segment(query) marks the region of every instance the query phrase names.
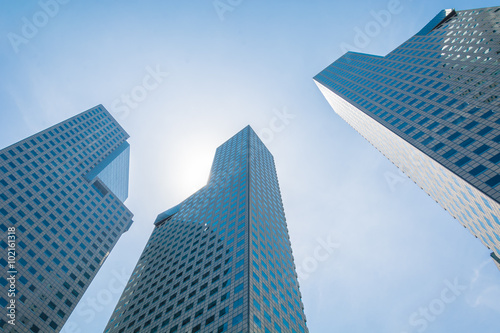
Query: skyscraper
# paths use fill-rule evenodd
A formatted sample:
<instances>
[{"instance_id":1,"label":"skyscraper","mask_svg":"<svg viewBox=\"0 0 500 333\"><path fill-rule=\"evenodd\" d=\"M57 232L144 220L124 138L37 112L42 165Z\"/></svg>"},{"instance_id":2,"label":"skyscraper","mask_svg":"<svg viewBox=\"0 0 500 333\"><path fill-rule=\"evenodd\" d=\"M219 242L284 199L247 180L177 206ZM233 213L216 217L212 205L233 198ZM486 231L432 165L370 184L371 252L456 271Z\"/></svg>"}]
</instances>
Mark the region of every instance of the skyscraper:
<instances>
[{"instance_id":1,"label":"skyscraper","mask_svg":"<svg viewBox=\"0 0 500 333\"><path fill-rule=\"evenodd\" d=\"M158 215L153 232L105 330L109 332L307 332L306 323L281 198L273 157L252 129L248 126L217 149L207 185L179 204Z\"/></svg>"},{"instance_id":2,"label":"skyscraper","mask_svg":"<svg viewBox=\"0 0 500 333\"><path fill-rule=\"evenodd\" d=\"M0 322L0 332L56 332L60 330L117 241L123 232L127 231L132 222L132 215L122 202L128 197L129 146L127 142L128 135L105 109L99 105L10 146L0 151L0 226L3 234L16 236L0 240L0 244L7 254L7 248L13 250L7 261L2 257L0 263L4 271L9 271L8 282L3 274L0 283L3 287L15 288L16 292L0 294L0 304L8 310L9 316L2 315Z\"/></svg>"},{"instance_id":3,"label":"skyscraper","mask_svg":"<svg viewBox=\"0 0 500 333\"><path fill-rule=\"evenodd\" d=\"M499 73L500 35L496 29L500 14L500 7L461 11L443 10L415 35L384 57L360 53L348 52L314 77L314 81L334 110L349 124L422 188L455 218L499 257L500 253L500 166L500 142Z\"/></svg>"}]
</instances>

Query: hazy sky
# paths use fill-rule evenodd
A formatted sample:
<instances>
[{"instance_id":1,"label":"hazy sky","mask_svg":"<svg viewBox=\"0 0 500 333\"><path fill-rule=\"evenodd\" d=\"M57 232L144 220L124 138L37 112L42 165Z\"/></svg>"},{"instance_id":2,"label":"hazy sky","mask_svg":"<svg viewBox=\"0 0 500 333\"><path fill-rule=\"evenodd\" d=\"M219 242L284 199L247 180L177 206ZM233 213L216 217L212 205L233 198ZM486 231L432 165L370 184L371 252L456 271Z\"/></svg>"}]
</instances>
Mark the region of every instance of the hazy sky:
<instances>
[{"instance_id":1,"label":"hazy sky","mask_svg":"<svg viewBox=\"0 0 500 333\"><path fill-rule=\"evenodd\" d=\"M398 169L334 113L313 82L312 77L339 57L349 45L363 52L384 55L419 31L442 8L466 9L498 5L492 1L474 0L304 1L222 0L166 1L3 1L0 6L0 147L4 147L96 105L103 103L130 135L131 155L129 199L125 203L135 215L133 227L122 236L65 326L62 332L102 332L153 228L156 215L180 202L205 184L216 148L249 123L265 142L275 159L310 332L495 332L500 332L500 273L490 258L488 250L414 183L398 173ZM372 26L371 36L362 40L358 32Z\"/></svg>"}]
</instances>

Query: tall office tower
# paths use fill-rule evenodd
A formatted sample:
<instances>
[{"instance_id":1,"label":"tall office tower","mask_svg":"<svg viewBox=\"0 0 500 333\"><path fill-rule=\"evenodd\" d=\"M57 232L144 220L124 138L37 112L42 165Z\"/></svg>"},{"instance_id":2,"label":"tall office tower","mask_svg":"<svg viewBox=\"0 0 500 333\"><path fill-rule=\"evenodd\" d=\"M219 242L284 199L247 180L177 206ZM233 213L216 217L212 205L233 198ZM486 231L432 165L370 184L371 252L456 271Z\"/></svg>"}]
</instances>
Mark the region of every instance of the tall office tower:
<instances>
[{"instance_id":1,"label":"tall office tower","mask_svg":"<svg viewBox=\"0 0 500 333\"><path fill-rule=\"evenodd\" d=\"M14 283L16 291L15 295L6 292L0 296L0 303L10 316L3 314L0 320L0 332L59 332L111 250L123 232L127 231L132 222L132 215L123 203L128 194L128 180L129 146L127 142L128 135L104 108L100 105L93 108L10 146L0 151L0 227L4 236L0 242L5 254L8 248L16 252L15 258L3 256L0 261L3 271L14 277L6 280L6 274L1 274L0 283L5 289ZM16 236L8 239L7 233Z\"/></svg>"},{"instance_id":2,"label":"tall office tower","mask_svg":"<svg viewBox=\"0 0 500 333\"><path fill-rule=\"evenodd\" d=\"M314 81L334 110L350 125L423 189L464 226L499 257L500 253L500 165L500 128L499 87L500 67L498 62L500 35L496 29L500 14L500 7L461 11L443 10L414 36L384 57L351 52L347 53L314 77Z\"/></svg>"},{"instance_id":3,"label":"tall office tower","mask_svg":"<svg viewBox=\"0 0 500 333\"><path fill-rule=\"evenodd\" d=\"M247 126L217 149L208 184L178 205L158 215L153 232L104 332L220 332L307 332L306 323L281 198L273 157L251 128Z\"/></svg>"}]
</instances>

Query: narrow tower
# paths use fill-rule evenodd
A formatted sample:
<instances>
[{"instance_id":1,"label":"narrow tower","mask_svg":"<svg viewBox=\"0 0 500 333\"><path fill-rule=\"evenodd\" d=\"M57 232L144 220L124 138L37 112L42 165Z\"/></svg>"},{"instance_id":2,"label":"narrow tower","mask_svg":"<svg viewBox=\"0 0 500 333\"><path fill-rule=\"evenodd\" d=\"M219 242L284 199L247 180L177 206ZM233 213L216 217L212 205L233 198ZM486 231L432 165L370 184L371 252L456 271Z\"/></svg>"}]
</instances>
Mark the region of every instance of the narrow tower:
<instances>
[{"instance_id":1,"label":"narrow tower","mask_svg":"<svg viewBox=\"0 0 500 333\"><path fill-rule=\"evenodd\" d=\"M207 185L176 206L158 215L153 232L104 332L308 332L304 314L273 157L251 128L247 126L217 149Z\"/></svg>"}]
</instances>

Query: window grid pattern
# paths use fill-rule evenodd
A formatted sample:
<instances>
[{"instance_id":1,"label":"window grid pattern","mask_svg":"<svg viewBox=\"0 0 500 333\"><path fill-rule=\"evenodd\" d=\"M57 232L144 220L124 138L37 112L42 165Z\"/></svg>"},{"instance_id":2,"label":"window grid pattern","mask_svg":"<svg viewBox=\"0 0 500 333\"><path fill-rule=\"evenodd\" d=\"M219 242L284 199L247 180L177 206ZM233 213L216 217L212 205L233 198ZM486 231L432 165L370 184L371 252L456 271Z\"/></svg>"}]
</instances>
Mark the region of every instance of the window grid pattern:
<instances>
[{"instance_id":1,"label":"window grid pattern","mask_svg":"<svg viewBox=\"0 0 500 333\"><path fill-rule=\"evenodd\" d=\"M414 36L384 57L348 52L314 78L318 86L336 112L445 208L488 247L498 254L500 250L500 224L499 220L500 180L500 115L498 100L500 67L498 61L500 37L495 28L500 14L500 7L454 12L426 34Z\"/></svg>"},{"instance_id":2,"label":"window grid pattern","mask_svg":"<svg viewBox=\"0 0 500 333\"><path fill-rule=\"evenodd\" d=\"M282 316L272 318L270 323L264 322L261 312L262 299L255 295L254 287L261 291L261 270L256 271L253 263L260 259L266 265L280 268L263 274L279 286L282 296L275 292L275 296L292 302L296 324L287 319L288 326L282 328L282 332L306 332L305 319L293 263L275 169L271 155L250 127L246 127L217 149L207 185L188 198L167 214L162 214L121 297L104 332L255 332L274 331L274 325L283 326ZM270 244L266 245L274 258L256 256L260 239L264 242L277 242L275 249ZM265 220L271 221L266 231L256 223ZM279 308L280 300L267 296L274 306ZM278 257L286 254L286 270ZM287 276L287 282L282 282L281 276Z\"/></svg>"},{"instance_id":3,"label":"window grid pattern","mask_svg":"<svg viewBox=\"0 0 500 333\"><path fill-rule=\"evenodd\" d=\"M15 328L1 320L0 331L59 332L102 264L122 233L127 230L132 222L132 214L116 196L98 179L86 180L85 175L128 138L127 134L101 105L91 109L8 147L0 151L0 228L6 233L8 227L16 226L17 258L17 286L16 299L18 320ZM7 262L0 259L0 263L7 271ZM0 284L6 287L6 281L0 277ZM7 244L0 240L0 244L5 251ZM3 307L6 300L0 296Z\"/></svg>"},{"instance_id":4,"label":"window grid pattern","mask_svg":"<svg viewBox=\"0 0 500 333\"><path fill-rule=\"evenodd\" d=\"M377 122L373 122L367 115L323 86L319 86L323 93L332 106L334 105L338 114L398 167L435 200L475 236L496 253L500 252L500 220L500 208L497 203L431 158L427 155L411 146L400 137Z\"/></svg>"}]
</instances>

